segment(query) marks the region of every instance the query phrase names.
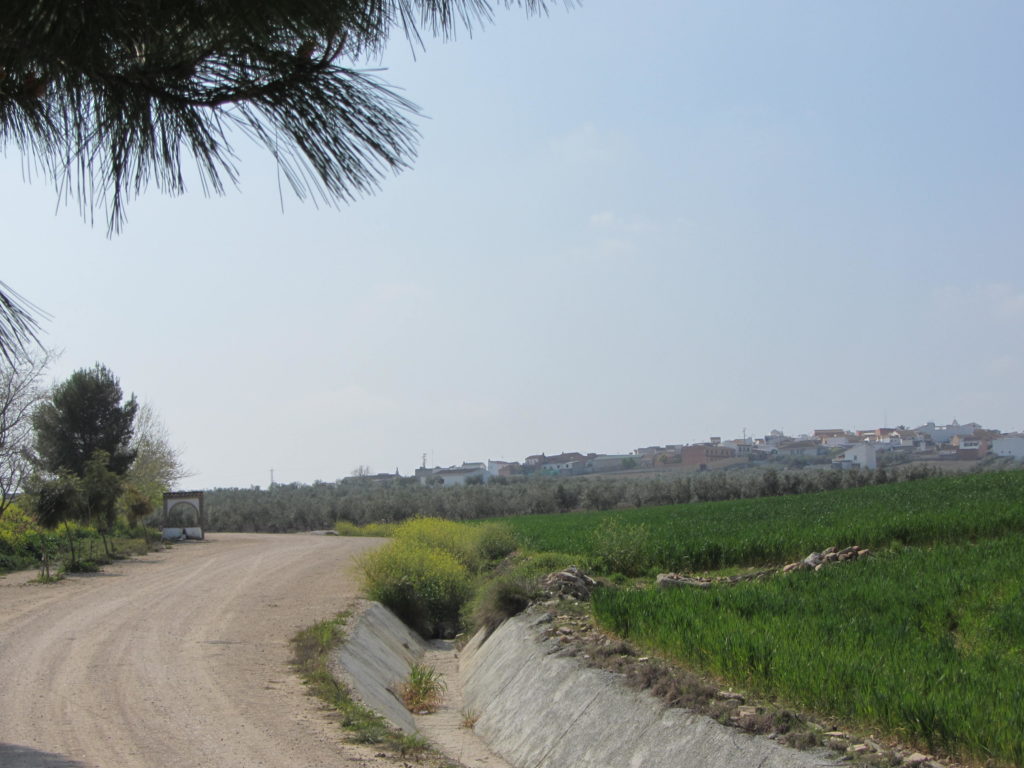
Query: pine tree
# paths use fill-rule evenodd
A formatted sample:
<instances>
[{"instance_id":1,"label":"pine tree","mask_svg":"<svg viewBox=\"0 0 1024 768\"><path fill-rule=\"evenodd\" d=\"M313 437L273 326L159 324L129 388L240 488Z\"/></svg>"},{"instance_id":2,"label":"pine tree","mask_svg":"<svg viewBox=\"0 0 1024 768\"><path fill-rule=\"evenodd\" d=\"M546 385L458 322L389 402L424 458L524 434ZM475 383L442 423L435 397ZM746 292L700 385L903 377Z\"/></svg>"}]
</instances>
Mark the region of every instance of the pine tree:
<instances>
[{"instance_id":1,"label":"pine tree","mask_svg":"<svg viewBox=\"0 0 1024 768\"><path fill-rule=\"evenodd\" d=\"M131 447L134 421L138 405L134 395L122 403L123 394L118 379L104 366L98 364L92 368L77 371L55 388L50 399L39 407L34 414L35 444L39 468L53 474L64 471L80 478L86 474L87 465L97 451L105 451L106 467L121 477L125 474L137 454Z\"/></svg>"}]
</instances>

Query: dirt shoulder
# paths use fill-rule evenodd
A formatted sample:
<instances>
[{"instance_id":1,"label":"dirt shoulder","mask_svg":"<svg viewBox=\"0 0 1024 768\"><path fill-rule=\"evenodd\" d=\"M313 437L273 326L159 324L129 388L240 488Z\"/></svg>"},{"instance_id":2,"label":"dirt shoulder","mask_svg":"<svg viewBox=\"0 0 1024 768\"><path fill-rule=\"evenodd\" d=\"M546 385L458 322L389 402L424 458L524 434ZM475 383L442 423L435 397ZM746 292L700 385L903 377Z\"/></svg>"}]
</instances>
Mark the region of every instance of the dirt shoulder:
<instances>
[{"instance_id":1,"label":"dirt shoulder","mask_svg":"<svg viewBox=\"0 0 1024 768\"><path fill-rule=\"evenodd\" d=\"M76 576L52 585L31 584L32 573L0 576L0 763L7 768L202 768L227 765L289 767L390 765L375 757L376 750L342 743L340 728L290 671L290 638L301 629L345 609L356 595L357 583L351 569L353 558L381 540L297 535L213 534L204 542L177 545L173 550L107 566L100 574Z\"/></svg>"}]
</instances>

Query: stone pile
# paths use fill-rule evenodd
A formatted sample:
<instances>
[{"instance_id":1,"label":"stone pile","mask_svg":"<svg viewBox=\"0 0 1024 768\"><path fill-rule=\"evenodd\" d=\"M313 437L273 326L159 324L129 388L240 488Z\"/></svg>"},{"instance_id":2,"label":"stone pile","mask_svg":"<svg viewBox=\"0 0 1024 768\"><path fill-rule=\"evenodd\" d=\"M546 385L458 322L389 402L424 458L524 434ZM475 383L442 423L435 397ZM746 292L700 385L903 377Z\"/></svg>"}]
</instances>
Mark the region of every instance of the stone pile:
<instances>
[{"instance_id":1,"label":"stone pile","mask_svg":"<svg viewBox=\"0 0 1024 768\"><path fill-rule=\"evenodd\" d=\"M575 566L570 566L564 570L549 574L542 579L541 586L544 590L553 596L571 597L583 601L589 600L591 592L597 584L595 580L588 576Z\"/></svg>"},{"instance_id":2,"label":"stone pile","mask_svg":"<svg viewBox=\"0 0 1024 768\"><path fill-rule=\"evenodd\" d=\"M692 576L676 573L665 573L657 575L655 585L663 589L687 587L705 589L718 585L730 585L743 582L765 579L777 573L779 569L771 569L752 573L742 574L724 577L708 577ZM854 545L843 549L832 546L820 552L812 552L804 559L784 566L781 571L785 573L800 570L820 570L828 564L851 561L871 556L871 550Z\"/></svg>"},{"instance_id":3,"label":"stone pile","mask_svg":"<svg viewBox=\"0 0 1024 768\"><path fill-rule=\"evenodd\" d=\"M725 577L696 577L675 573L668 573L658 574L656 578L656 586L661 589L691 587L703 589L722 584L729 585L743 582L763 579L774 574L775 570L767 570L754 573L736 575Z\"/></svg>"},{"instance_id":4,"label":"stone pile","mask_svg":"<svg viewBox=\"0 0 1024 768\"><path fill-rule=\"evenodd\" d=\"M784 566L782 571L786 573L798 570L820 570L827 565L840 562L845 562L865 558L871 555L871 550L853 545L840 550L834 546L827 548L821 552L812 552L802 560Z\"/></svg>"}]
</instances>

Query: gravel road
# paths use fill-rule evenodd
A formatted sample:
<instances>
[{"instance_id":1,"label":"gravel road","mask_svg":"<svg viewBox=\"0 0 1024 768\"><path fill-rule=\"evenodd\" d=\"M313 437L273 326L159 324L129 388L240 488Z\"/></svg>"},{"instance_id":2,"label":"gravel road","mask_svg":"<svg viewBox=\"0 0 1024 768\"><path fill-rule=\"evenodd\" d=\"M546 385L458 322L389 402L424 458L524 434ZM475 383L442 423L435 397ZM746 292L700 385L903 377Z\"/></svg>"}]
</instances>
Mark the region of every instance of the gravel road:
<instances>
[{"instance_id":1,"label":"gravel road","mask_svg":"<svg viewBox=\"0 0 1024 768\"><path fill-rule=\"evenodd\" d=\"M9 768L297 768L367 766L378 764L373 750L341 743L340 730L289 668L291 637L302 628L345 609L357 592L351 568L354 555L380 544L381 540L304 535L212 534L205 542L182 543L170 550L105 567L102 573L72 577L53 585L30 584L33 572L0 577L0 767Z\"/></svg>"}]
</instances>

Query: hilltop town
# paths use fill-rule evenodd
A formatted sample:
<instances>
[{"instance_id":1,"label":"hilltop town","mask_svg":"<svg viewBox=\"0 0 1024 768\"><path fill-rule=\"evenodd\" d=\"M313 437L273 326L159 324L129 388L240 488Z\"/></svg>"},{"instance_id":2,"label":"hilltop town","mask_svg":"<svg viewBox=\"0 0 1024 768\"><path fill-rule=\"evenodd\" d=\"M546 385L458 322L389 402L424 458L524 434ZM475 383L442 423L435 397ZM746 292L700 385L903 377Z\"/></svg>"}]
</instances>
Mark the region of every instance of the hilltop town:
<instances>
[{"instance_id":1,"label":"hilltop town","mask_svg":"<svg viewBox=\"0 0 1024 768\"><path fill-rule=\"evenodd\" d=\"M543 453L527 456L521 461L464 462L459 466L439 467L420 467L414 474L423 485L456 486L519 476L577 476L612 473L666 471L704 471L744 465L751 466L779 464L792 467L855 468L874 469L883 466L914 462L975 462L992 457L1024 461L1024 433L985 428L974 422L960 424L954 420L950 425L937 425L933 422L911 429L903 426L856 430L835 428L815 429L812 433L789 436L777 429L760 438L748 437L729 439L711 436L707 442L643 447L621 454L566 452L550 455Z\"/></svg>"}]
</instances>

